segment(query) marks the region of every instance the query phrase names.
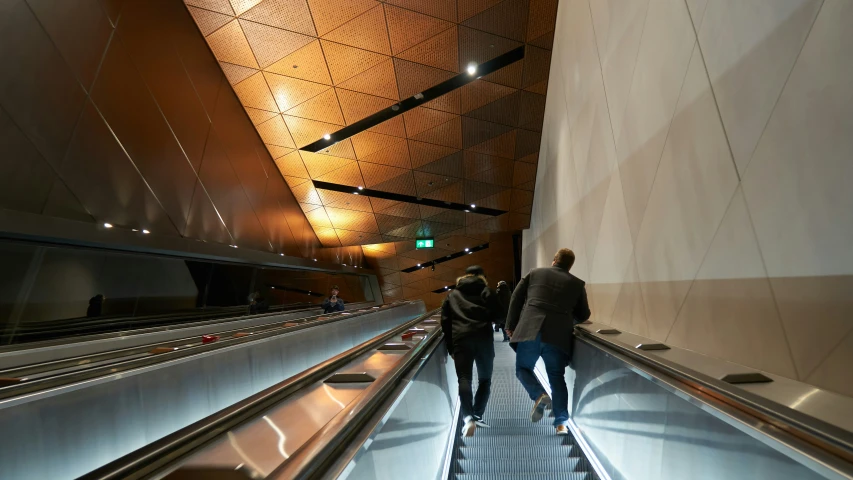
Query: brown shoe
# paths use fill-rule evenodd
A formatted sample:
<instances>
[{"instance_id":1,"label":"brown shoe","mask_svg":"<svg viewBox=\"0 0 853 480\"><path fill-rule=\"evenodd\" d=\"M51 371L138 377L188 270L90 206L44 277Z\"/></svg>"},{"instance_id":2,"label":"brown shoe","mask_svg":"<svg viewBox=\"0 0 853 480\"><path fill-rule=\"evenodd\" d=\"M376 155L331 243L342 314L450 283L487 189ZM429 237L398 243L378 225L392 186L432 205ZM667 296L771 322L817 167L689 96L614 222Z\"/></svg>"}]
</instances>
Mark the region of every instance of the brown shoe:
<instances>
[{"instance_id":1,"label":"brown shoe","mask_svg":"<svg viewBox=\"0 0 853 480\"><path fill-rule=\"evenodd\" d=\"M543 417L546 409L551 406L551 399L545 392L539 396L535 402L532 410L530 416L531 422L536 423L540 421Z\"/></svg>"},{"instance_id":2,"label":"brown shoe","mask_svg":"<svg viewBox=\"0 0 853 480\"><path fill-rule=\"evenodd\" d=\"M556 435L569 435L569 430L567 426L562 424L555 427L556 431Z\"/></svg>"}]
</instances>

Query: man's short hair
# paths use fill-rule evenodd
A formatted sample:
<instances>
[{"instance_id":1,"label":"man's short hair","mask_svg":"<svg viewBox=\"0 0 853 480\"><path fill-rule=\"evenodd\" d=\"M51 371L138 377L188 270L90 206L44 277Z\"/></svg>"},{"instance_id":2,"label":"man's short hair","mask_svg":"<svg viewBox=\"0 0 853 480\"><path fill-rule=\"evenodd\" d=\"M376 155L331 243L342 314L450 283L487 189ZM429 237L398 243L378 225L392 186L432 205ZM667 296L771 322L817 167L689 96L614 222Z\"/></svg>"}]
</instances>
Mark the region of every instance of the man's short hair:
<instances>
[{"instance_id":1,"label":"man's short hair","mask_svg":"<svg viewBox=\"0 0 853 480\"><path fill-rule=\"evenodd\" d=\"M337 286L339 285L333 285L330 290L330 291L332 290L336 290L340 291L339 287Z\"/></svg>"},{"instance_id":2,"label":"man's short hair","mask_svg":"<svg viewBox=\"0 0 853 480\"><path fill-rule=\"evenodd\" d=\"M568 271L573 265L575 261L575 254L571 249L563 248L558 250L554 256L553 263L557 266Z\"/></svg>"}]
</instances>

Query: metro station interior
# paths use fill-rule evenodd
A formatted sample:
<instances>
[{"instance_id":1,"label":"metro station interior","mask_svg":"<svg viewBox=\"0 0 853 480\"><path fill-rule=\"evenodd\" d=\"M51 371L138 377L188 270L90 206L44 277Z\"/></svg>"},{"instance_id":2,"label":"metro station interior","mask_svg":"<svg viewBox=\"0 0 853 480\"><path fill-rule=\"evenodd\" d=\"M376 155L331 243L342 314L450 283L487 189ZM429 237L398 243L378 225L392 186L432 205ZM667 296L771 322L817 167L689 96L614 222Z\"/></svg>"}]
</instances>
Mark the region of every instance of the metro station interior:
<instances>
[{"instance_id":1,"label":"metro station interior","mask_svg":"<svg viewBox=\"0 0 853 480\"><path fill-rule=\"evenodd\" d=\"M849 0L0 0L0 478L17 480L494 479L641 480L646 479L853 479L853 3ZM571 248L570 275L582 280L591 316L587 321L561 309L547 313L572 338L563 374L540 357L533 371L549 402L534 403L520 380L519 339L511 307L538 308L524 293L534 268L561 269L554 252ZM465 296L463 279L474 277L510 293L486 324L494 360L475 369L474 389L492 387L483 415L469 415L450 335L459 340L449 299ZM561 424L556 411L565 380L569 419Z\"/></svg>"}]
</instances>

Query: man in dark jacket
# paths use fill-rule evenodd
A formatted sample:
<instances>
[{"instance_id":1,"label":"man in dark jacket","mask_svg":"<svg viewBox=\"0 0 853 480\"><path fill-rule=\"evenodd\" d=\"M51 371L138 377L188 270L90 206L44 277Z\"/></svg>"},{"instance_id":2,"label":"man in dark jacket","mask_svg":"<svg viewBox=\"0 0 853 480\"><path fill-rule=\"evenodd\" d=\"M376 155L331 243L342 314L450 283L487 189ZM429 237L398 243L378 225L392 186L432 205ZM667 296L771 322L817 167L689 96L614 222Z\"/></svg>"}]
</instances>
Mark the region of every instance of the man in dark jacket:
<instances>
[{"instance_id":1,"label":"man in dark jacket","mask_svg":"<svg viewBox=\"0 0 853 480\"><path fill-rule=\"evenodd\" d=\"M568 393L564 375L572 353L574 324L586 321L590 314L584 282L568 272L576 259L571 249L561 249L555 255L551 267L533 269L521 281L513 293L508 314L506 328L516 349L516 375L534 402L530 421L538 422L552 401L538 381L533 370L540 355L544 361L553 396L554 425L558 435L568 435Z\"/></svg>"},{"instance_id":2,"label":"man in dark jacket","mask_svg":"<svg viewBox=\"0 0 853 480\"><path fill-rule=\"evenodd\" d=\"M494 358L494 342L492 332L492 324L505 308L506 303L501 302L501 297L509 296L505 281L499 283L497 293L489 288L482 267L472 266L466 270L466 275L458 279L456 288L448 294L441 307L441 324L447 349L453 358L458 379L461 409L464 420L463 436L472 436L477 426L489 427L482 419L489 397ZM472 386L473 366L476 362L478 373L478 386L475 399Z\"/></svg>"},{"instance_id":3,"label":"man in dark jacket","mask_svg":"<svg viewBox=\"0 0 853 480\"><path fill-rule=\"evenodd\" d=\"M345 307L344 305L344 301L338 297L339 289L337 285L336 285L331 288L330 297L326 298L322 303L323 313L325 314L337 312L344 311Z\"/></svg>"}]
</instances>

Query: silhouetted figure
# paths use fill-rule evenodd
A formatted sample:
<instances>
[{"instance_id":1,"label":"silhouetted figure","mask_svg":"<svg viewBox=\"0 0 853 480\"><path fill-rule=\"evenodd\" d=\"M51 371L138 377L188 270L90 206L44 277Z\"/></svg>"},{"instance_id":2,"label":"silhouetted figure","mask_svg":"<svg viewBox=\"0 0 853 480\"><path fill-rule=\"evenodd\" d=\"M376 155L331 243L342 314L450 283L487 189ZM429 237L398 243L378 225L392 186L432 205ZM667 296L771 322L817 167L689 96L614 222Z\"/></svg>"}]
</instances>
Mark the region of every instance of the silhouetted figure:
<instances>
[{"instance_id":1,"label":"silhouetted figure","mask_svg":"<svg viewBox=\"0 0 853 480\"><path fill-rule=\"evenodd\" d=\"M89 304L86 316L89 318L97 317L102 315L103 304L105 300L105 296L101 294L97 294L89 300Z\"/></svg>"},{"instance_id":2,"label":"silhouetted figure","mask_svg":"<svg viewBox=\"0 0 853 480\"><path fill-rule=\"evenodd\" d=\"M250 313L254 314L267 312L269 309L269 304L263 296L256 292L254 299L250 305Z\"/></svg>"},{"instance_id":3,"label":"silhouetted figure","mask_svg":"<svg viewBox=\"0 0 853 480\"><path fill-rule=\"evenodd\" d=\"M326 298L322 303L323 313L327 313L326 314L335 312L344 311L344 301L338 297L339 289L337 285L336 285L331 288L330 293L330 297Z\"/></svg>"}]
</instances>

